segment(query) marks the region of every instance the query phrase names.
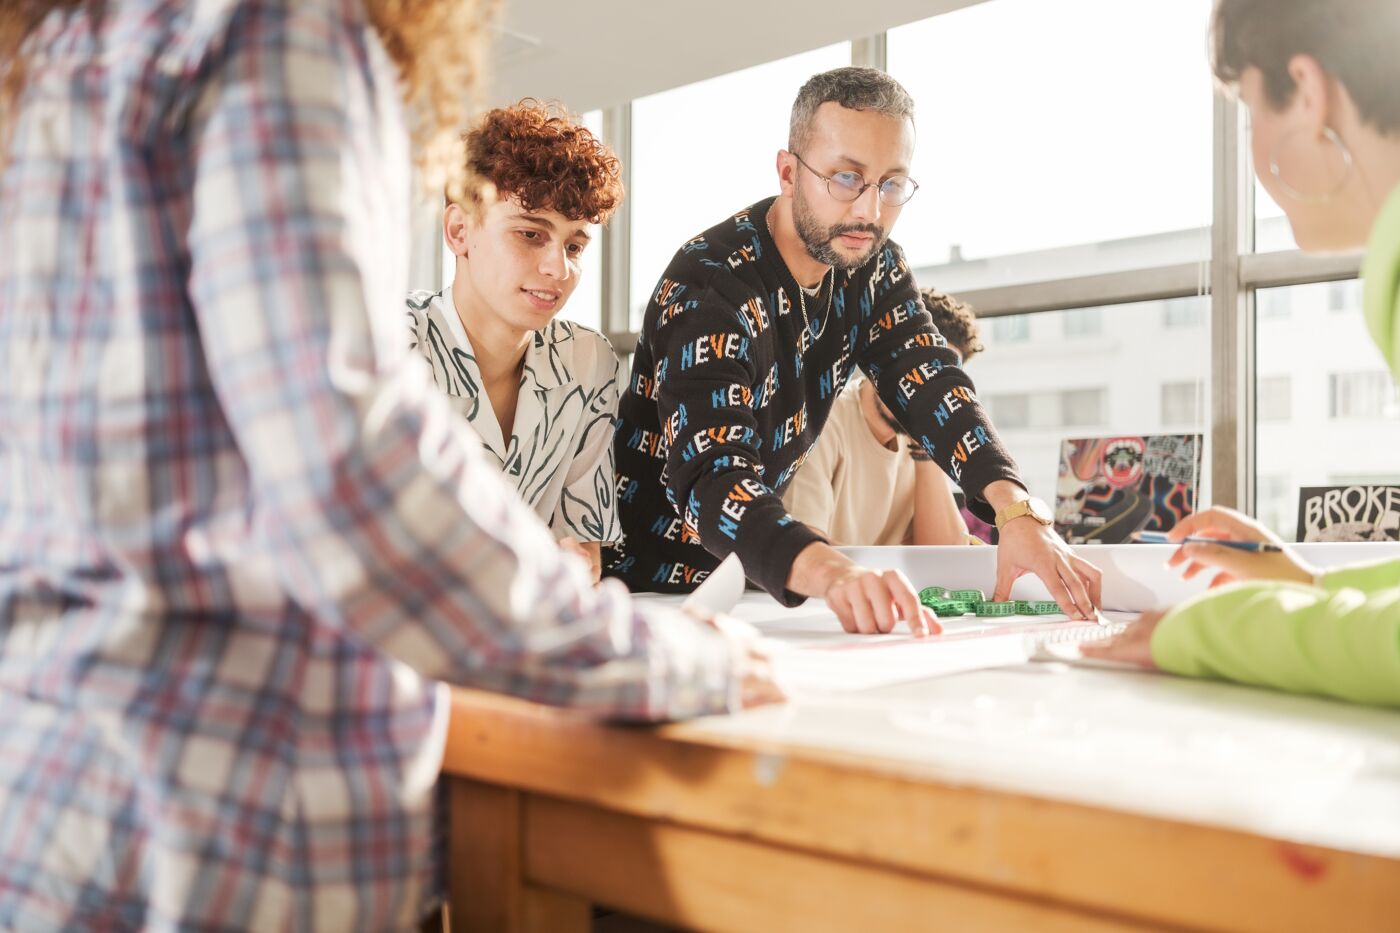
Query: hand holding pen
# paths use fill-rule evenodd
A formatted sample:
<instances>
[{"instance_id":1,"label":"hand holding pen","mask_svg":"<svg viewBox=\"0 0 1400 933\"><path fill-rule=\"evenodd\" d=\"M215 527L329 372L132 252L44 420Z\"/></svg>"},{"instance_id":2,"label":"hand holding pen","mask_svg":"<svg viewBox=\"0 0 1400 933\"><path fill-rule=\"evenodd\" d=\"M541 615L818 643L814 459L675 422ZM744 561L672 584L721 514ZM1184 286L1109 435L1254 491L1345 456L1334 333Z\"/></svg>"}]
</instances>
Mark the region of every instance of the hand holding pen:
<instances>
[{"instance_id":1,"label":"hand holding pen","mask_svg":"<svg viewBox=\"0 0 1400 933\"><path fill-rule=\"evenodd\" d=\"M1175 542L1166 532L1140 531L1133 535L1134 539L1140 543L1159 544L1208 544L1251 553L1272 552L1281 552L1284 546L1268 541L1246 541L1212 537L1205 535L1192 535Z\"/></svg>"},{"instance_id":2,"label":"hand holding pen","mask_svg":"<svg viewBox=\"0 0 1400 933\"><path fill-rule=\"evenodd\" d=\"M1216 571L1209 585L1213 587L1240 580L1283 580L1313 584L1317 570L1296 557L1278 537L1258 522L1234 510L1222 507L1214 507L1188 516L1161 539L1139 535L1139 540L1156 540L1182 545L1167 562L1172 566L1184 566L1183 577L1190 579L1207 570Z\"/></svg>"}]
</instances>

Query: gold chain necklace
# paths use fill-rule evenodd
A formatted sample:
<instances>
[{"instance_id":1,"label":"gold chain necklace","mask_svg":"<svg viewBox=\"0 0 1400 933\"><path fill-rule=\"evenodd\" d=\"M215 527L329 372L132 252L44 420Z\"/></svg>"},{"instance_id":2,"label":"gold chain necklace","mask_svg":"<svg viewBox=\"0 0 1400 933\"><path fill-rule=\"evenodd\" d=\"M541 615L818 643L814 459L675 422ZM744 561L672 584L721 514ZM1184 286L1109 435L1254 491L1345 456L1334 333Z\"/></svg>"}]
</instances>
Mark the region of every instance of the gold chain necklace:
<instances>
[{"instance_id":1,"label":"gold chain necklace","mask_svg":"<svg viewBox=\"0 0 1400 933\"><path fill-rule=\"evenodd\" d=\"M828 301L821 322L821 332L812 335L814 340L824 332L830 312L834 293L835 270L833 265L830 269L832 276L832 286L828 293ZM799 284L798 290L799 300L799 305L803 320L804 326L810 334L810 327L805 307L805 290ZM827 278L824 273L823 281Z\"/></svg>"},{"instance_id":2,"label":"gold chain necklace","mask_svg":"<svg viewBox=\"0 0 1400 933\"><path fill-rule=\"evenodd\" d=\"M821 334L825 332L834 294L835 278L835 267L831 265L829 269L832 279L831 288L828 292L828 302L822 318ZM804 327L804 333L811 333L809 321L805 306L805 290L800 283L796 283L799 301L799 307ZM771 213L774 208L770 207L769 211L765 213L765 224L776 248L776 239L771 222ZM821 278L824 283L826 277L825 272ZM814 339L820 335L812 335Z\"/></svg>"}]
</instances>

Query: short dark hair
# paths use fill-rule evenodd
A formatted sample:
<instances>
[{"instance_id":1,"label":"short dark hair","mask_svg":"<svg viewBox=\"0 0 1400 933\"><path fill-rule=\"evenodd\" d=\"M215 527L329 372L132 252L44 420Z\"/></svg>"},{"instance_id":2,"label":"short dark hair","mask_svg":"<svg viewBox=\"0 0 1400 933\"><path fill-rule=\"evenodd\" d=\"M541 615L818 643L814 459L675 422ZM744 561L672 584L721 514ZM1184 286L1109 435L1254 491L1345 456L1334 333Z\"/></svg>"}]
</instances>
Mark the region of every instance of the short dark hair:
<instances>
[{"instance_id":1,"label":"short dark hair","mask_svg":"<svg viewBox=\"0 0 1400 933\"><path fill-rule=\"evenodd\" d=\"M814 75L800 89L791 109L788 150L797 153L807 144L811 122L822 103L834 102L848 109L876 111L899 119L914 120L914 101L903 86L883 71L867 67L847 66Z\"/></svg>"},{"instance_id":2,"label":"short dark hair","mask_svg":"<svg viewBox=\"0 0 1400 933\"><path fill-rule=\"evenodd\" d=\"M1346 89L1358 109L1361 119L1386 135L1400 131L1400 3L1395 0L1217 0L1211 27L1212 70L1223 83L1236 84L1244 71L1251 66L1261 69L1269 102L1279 109L1289 104L1297 88L1288 71L1289 60L1300 53L1311 56Z\"/></svg>"},{"instance_id":3,"label":"short dark hair","mask_svg":"<svg viewBox=\"0 0 1400 933\"><path fill-rule=\"evenodd\" d=\"M934 289L925 289L920 292L924 304L938 330L951 345L961 353L964 362L986 349L980 340L979 328L974 311L969 305L951 296Z\"/></svg>"}]
</instances>

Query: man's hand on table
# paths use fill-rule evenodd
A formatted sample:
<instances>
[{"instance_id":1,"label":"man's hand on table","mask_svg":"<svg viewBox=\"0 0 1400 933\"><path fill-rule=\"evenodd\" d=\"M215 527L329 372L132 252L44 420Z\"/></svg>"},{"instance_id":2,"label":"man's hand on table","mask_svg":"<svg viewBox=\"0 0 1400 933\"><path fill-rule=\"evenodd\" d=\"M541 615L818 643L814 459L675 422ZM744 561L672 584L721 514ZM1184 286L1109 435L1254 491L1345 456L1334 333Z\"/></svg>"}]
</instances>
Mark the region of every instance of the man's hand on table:
<instances>
[{"instance_id":1,"label":"man's hand on table","mask_svg":"<svg viewBox=\"0 0 1400 933\"><path fill-rule=\"evenodd\" d=\"M816 541L801 551L793 565L787 584L789 590L802 595L824 598L846 632L869 634L892 632L901 621L917 636L941 632L935 613L920 604L916 592L904 574L897 570L877 571L859 566L829 545Z\"/></svg>"},{"instance_id":2,"label":"man's hand on table","mask_svg":"<svg viewBox=\"0 0 1400 933\"><path fill-rule=\"evenodd\" d=\"M1102 601L1102 572L1098 567L1075 554L1051 526L1041 524L1029 515L1008 521L1001 529L998 543L996 584L992 601L1008 601L1015 580L1027 573L1033 573L1040 579L1065 614L1075 620L1093 620ZM1006 480L989 485L982 495L999 513L1018 499L1029 497L1024 489Z\"/></svg>"}]
</instances>

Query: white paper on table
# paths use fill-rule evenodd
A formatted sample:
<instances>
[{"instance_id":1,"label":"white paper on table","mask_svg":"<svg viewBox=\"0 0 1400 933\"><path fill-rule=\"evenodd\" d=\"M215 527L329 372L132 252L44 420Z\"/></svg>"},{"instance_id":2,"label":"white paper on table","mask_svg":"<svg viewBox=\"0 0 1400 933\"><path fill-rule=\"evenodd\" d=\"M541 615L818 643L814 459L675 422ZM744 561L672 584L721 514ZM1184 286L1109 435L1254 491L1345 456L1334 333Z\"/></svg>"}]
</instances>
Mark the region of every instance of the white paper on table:
<instances>
[{"instance_id":1,"label":"white paper on table","mask_svg":"<svg viewBox=\"0 0 1400 933\"><path fill-rule=\"evenodd\" d=\"M746 579L740 558L732 552L710 574L682 603L682 609L707 610L714 613L723 614L731 613L744 593Z\"/></svg>"},{"instance_id":2,"label":"white paper on table","mask_svg":"<svg viewBox=\"0 0 1400 933\"><path fill-rule=\"evenodd\" d=\"M1134 613L1104 613L1105 624L1069 622L1065 616L1012 616L993 620L968 616L942 620L944 633L926 638L898 632L885 635L848 634L842 631L833 613L823 607L817 611L801 609L759 612L741 610L739 614L758 628L771 655L777 680L792 693L848 692L966 671L1027 663L1047 644L1069 644L1106 638L1122 630Z\"/></svg>"},{"instance_id":3,"label":"white paper on table","mask_svg":"<svg viewBox=\"0 0 1400 933\"><path fill-rule=\"evenodd\" d=\"M1031 656L1030 660L1038 662L1066 663L1081 666L1135 672L1141 672L1145 670L1143 666L1129 662L1084 656L1079 649L1084 642L1051 642L1040 643Z\"/></svg>"},{"instance_id":4,"label":"white paper on table","mask_svg":"<svg viewBox=\"0 0 1400 933\"><path fill-rule=\"evenodd\" d=\"M881 636L844 633L834 613L822 601L814 599L799 607L786 608L761 592L745 592L745 574L738 556L730 553L680 606L737 616L757 627L773 660L775 675L790 693L842 693L973 670L1022 664L1032 660L1076 662L1080 660L1074 644L1108 637L1120 631L1136 612L1103 612L1106 625L1069 622L1065 616L1014 616L995 619L967 616L942 620L944 634L918 638L904 631ZM647 596L642 599L672 602L679 597Z\"/></svg>"}]
</instances>

